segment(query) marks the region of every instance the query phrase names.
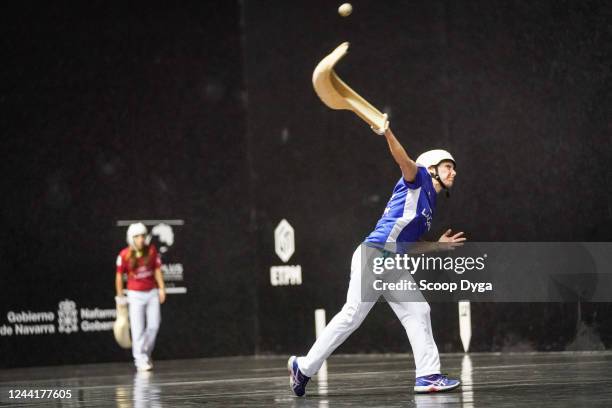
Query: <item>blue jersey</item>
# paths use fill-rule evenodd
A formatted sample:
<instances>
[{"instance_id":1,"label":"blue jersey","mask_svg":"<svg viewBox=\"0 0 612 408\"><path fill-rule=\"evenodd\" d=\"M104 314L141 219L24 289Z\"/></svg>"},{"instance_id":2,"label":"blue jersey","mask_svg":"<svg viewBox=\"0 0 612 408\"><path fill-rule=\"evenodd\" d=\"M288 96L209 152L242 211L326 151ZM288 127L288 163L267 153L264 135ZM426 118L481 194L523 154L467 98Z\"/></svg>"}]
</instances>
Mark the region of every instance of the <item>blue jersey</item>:
<instances>
[{"instance_id":1,"label":"blue jersey","mask_svg":"<svg viewBox=\"0 0 612 408\"><path fill-rule=\"evenodd\" d=\"M389 249L393 251L402 252L400 245L388 245L394 243L404 243L415 242L430 229L433 214L436 204L436 194L431 177L426 168L418 166L415 179L412 183L407 181L402 177L395 186L391 197L383 213L374 230L365 240L368 245Z\"/></svg>"}]
</instances>

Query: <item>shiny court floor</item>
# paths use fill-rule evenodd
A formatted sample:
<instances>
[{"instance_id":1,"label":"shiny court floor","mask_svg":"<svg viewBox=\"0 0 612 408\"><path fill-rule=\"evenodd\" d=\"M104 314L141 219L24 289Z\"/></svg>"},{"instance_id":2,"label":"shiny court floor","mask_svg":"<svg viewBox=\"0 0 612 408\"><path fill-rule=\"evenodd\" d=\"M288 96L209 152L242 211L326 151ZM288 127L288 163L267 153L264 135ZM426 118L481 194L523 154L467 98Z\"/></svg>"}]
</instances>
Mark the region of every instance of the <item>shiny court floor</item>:
<instances>
[{"instance_id":1,"label":"shiny court floor","mask_svg":"<svg viewBox=\"0 0 612 408\"><path fill-rule=\"evenodd\" d=\"M153 407L202 406L259 407L444 407L612 407L612 352L586 352L581 353L553 353L442 355L442 361L445 371L462 379L464 386L458 390L444 394L416 395L410 390L414 374L411 356L406 354L333 356L328 362L327 367L310 381L305 398L294 398L289 390L284 357L245 357L159 361L152 373L135 373L128 363L0 370L0 406L109 407ZM71 399L9 399L9 391L39 389L70 390Z\"/></svg>"}]
</instances>

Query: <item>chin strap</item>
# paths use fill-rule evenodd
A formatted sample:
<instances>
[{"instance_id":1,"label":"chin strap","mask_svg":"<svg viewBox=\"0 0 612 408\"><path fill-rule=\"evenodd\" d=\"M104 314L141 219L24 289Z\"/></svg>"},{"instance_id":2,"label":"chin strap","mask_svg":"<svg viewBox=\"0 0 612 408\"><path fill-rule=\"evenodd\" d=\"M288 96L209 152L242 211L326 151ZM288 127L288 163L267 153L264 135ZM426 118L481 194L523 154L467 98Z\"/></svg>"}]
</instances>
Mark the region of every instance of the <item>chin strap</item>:
<instances>
[{"instance_id":1,"label":"chin strap","mask_svg":"<svg viewBox=\"0 0 612 408\"><path fill-rule=\"evenodd\" d=\"M450 192L448 188L441 179L438 173L438 165L436 165L435 168L435 174L431 176L433 178L439 182L439 183L445 191L446 197L449 198L450 196Z\"/></svg>"}]
</instances>

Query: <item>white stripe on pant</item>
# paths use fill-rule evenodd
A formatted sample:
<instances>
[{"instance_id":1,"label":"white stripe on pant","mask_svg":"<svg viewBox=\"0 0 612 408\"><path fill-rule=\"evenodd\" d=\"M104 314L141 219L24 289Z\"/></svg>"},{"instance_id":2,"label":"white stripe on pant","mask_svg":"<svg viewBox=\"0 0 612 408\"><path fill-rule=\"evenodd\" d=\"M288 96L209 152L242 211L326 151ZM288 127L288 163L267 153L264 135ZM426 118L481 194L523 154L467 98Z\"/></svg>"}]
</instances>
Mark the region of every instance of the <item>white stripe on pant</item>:
<instances>
[{"instance_id":1,"label":"white stripe on pant","mask_svg":"<svg viewBox=\"0 0 612 408\"><path fill-rule=\"evenodd\" d=\"M135 365L139 367L146 365L150 360L151 354L154 348L155 342L161 319L158 289L156 288L149 291L137 291L131 290L127 291L132 344L132 349Z\"/></svg>"},{"instance_id":2,"label":"white stripe on pant","mask_svg":"<svg viewBox=\"0 0 612 408\"><path fill-rule=\"evenodd\" d=\"M359 327L376 302L363 302L361 290L361 244L353 254L351 265L351 274L346 303L338 314L327 325L306 356L297 358L298 366L304 375L311 377L318 371L323 363L337 347L341 345L351 333ZM416 369L416 377L440 373L440 364L438 350L433 337L430 316L430 307L427 302L390 302L389 304L405 329L413 351Z\"/></svg>"}]
</instances>

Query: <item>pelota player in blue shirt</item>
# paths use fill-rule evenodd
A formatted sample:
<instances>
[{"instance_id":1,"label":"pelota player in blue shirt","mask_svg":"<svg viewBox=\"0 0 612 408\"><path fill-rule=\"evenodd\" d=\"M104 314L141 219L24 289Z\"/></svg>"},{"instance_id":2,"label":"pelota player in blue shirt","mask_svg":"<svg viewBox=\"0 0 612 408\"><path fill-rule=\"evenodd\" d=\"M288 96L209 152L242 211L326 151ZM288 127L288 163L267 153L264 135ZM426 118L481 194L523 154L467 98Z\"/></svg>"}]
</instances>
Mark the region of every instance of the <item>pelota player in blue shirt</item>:
<instances>
[{"instance_id":1,"label":"pelota player in blue shirt","mask_svg":"<svg viewBox=\"0 0 612 408\"><path fill-rule=\"evenodd\" d=\"M364 245L387 249L392 246L392 252L402 252L402 245L415 242L430 229L432 217L435 210L437 194L452 187L456 174L454 157L445 150L431 150L420 155L415 162L407 154L388 126L388 120L383 130L372 128L376 133L385 137L392 155L402 171L402 177L395 186L391 197L373 232L365 240ZM351 265L351 275L346 303L338 314L327 325L306 356L289 358L288 365L292 390L298 396L303 396L308 382L334 350L344 342L352 332L358 328L376 302L363 301L361 290L362 244L353 255ZM460 385L460 381L441 375L439 356L432 332L430 316L430 307L427 302L404 302L388 301L389 304L400 320L406 331L413 351L416 369L415 393L424 393L452 390ZM440 238L439 242L458 243L466 240L462 232L454 234L449 228Z\"/></svg>"}]
</instances>

